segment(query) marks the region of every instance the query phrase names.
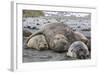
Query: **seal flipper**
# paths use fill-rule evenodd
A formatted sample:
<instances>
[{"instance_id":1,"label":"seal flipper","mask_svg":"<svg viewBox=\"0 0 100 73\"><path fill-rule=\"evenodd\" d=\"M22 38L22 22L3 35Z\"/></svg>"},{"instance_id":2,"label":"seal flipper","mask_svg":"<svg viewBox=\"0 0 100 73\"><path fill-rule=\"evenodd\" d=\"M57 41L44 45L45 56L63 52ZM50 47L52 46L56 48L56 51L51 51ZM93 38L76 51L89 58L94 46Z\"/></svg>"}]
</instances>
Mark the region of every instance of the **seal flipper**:
<instances>
[{"instance_id":1,"label":"seal flipper","mask_svg":"<svg viewBox=\"0 0 100 73\"><path fill-rule=\"evenodd\" d=\"M34 36L39 34L43 34L43 30L39 30L37 31L31 35L27 38L26 43L27 44L30 39Z\"/></svg>"}]
</instances>

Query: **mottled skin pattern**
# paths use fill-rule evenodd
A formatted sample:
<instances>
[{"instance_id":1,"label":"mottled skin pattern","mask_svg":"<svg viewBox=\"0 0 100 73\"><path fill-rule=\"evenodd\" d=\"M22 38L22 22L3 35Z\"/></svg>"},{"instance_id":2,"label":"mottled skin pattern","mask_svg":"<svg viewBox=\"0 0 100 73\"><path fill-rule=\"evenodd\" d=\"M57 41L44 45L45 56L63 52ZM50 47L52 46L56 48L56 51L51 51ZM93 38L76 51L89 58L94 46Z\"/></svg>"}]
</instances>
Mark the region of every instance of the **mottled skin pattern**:
<instances>
[{"instance_id":1,"label":"mottled skin pattern","mask_svg":"<svg viewBox=\"0 0 100 73\"><path fill-rule=\"evenodd\" d=\"M66 55L71 57L74 58L82 59L86 59L89 55L88 47L81 41L76 41L72 43L68 50L67 54Z\"/></svg>"}]
</instances>

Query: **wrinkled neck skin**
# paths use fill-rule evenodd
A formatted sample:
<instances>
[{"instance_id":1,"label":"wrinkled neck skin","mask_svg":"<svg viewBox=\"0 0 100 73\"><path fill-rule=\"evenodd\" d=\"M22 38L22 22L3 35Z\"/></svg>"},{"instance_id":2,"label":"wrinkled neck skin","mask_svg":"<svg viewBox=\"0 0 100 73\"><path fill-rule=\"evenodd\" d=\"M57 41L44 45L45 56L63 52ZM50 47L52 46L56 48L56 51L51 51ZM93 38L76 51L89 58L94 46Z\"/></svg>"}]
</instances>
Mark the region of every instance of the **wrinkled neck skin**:
<instances>
[{"instance_id":1,"label":"wrinkled neck skin","mask_svg":"<svg viewBox=\"0 0 100 73\"><path fill-rule=\"evenodd\" d=\"M65 40L66 41L56 40L55 39L50 42L51 48L52 49L57 52L64 52L68 50L68 46L69 46L67 41Z\"/></svg>"}]
</instances>

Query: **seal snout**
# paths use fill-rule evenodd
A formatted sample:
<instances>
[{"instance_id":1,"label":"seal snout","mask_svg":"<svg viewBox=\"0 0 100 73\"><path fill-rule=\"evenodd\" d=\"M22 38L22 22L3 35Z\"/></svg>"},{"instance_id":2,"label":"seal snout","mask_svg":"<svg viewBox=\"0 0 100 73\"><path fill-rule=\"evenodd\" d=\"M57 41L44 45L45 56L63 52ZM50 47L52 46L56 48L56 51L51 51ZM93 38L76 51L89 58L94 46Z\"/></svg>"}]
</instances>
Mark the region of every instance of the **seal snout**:
<instances>
[{"instance_id":1,"label":"seal snout","mask_svg":"<svg viewBox=\"0 0 100 73\"><path fill-rule=\"evenodd\" d=\"M78 58L81 59L85 59L87 58L83 55L82 55Z\"/></svg>"},{"instance_id":2,"label":"seal snout","mask_svg":"<svg viewBox=\"0 0 100 73\"><path fill-rule=\"evenodd\" d=\"M82 42L81 41L77 41L73 43L72 43L68 50L68 51L67 55L71 57L74 57L78 59L86 59L88 57L89 53L87 46Z\"/></svg>"},{"instance_id":3,"label":"seal snout","mask_svg":"<svg viewBox=\"0 0 100 73\"><path fill-rule=\"evenodd\" d=\"M80 53L77 55L79 59L86 59L86 54L82 52L78 52Z\"/></svg>"},{"instance_id":4,"label":"seal snout","mask_svg":"<svg viewBox=\"0 0 100 73\"><path fill-rule=\"evenodd\" d=\"M40 49L43 50L48 49L48 45L45 43L41 43L39 46Z\"/></svg>"},{"instance_id":5,"label":"seal snout","mask_svg":"<svg viewBox=\"0 0 100 73\"><path fill-rule=\"evenodd\" d=\"M68 46L67 47L68 43L67 39L64 35L60 34L57 34L54 39L54 41L53 39L54 45L53 50L57 52L62 52L66 51Z\"/></svg>"}]
</instances>

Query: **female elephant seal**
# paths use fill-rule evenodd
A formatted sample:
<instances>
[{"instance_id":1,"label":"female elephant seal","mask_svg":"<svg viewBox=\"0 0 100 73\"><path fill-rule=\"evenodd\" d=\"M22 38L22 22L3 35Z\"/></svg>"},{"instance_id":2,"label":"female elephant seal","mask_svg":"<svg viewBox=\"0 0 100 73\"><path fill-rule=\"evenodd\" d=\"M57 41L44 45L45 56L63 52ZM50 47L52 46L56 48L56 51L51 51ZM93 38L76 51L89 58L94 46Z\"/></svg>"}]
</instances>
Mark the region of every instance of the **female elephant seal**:
<instances>
[{"instance_id":1,"label":"female elephant seal","mask_svg":"<svg viewBox=\"0 0 100 73\"><path fill-rule=\"evenodd\" d=\"M81 41L77 41L73 43L72 43L68 50L67 55L68 56L73 58L82 59L86 59L89 55L88 47Z\"/></svg>"},{"instance_id":2,"label":"female elephant seal","mask_svg":"<svg viewBox=\"0 0 100 73\"><path fill-rule=\"evenodd\" d=\"M27 46L27 47L35 49L40 50L48 49L48 45L46 40L44 36L45 35L37 35L33 37L28 41Z\"/></svg>"}]
</instances>

